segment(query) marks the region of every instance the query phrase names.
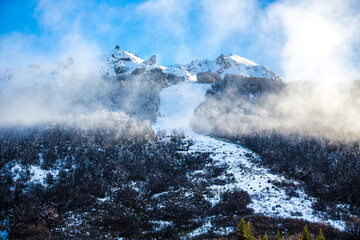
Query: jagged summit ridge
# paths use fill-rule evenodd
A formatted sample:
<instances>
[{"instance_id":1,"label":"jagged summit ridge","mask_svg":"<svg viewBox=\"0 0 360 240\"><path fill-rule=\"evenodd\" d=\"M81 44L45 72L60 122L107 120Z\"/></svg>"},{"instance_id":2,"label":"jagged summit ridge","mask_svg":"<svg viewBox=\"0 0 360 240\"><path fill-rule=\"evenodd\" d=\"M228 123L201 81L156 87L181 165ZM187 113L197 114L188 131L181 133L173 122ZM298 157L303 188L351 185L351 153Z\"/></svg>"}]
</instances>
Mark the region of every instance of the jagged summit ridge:
<instances>
[{"instance_id":1,"label":"jagged summit ridge","mask_svg":"<svg viewBox=\"0 0 360 240\"><path fill-rule=\"evenodd\" d=\"M63 80L64 76L73 74L86 76L101 75L115 75L147 73L155 70L161 72L168 74L173 74L178 77L182 78L186 81L198 81L197 77L199 73L211 73L217 75L217 78L222 78L227 74L233 74L242 76L266 78L283 81L278 74L268 68L235 54L231 54L227 56L221 54L214 60L193 60L191 63L183 65L172 65L167 67L158 65L156 55L152 55L148 60L143 60L133 53L123 50L117 45L114 49L103 55L94 64L100 66L95 68L89 67L85 70L81 66L81 71L77 71L76 62L73 58L69 58L58 63L33 64L25 68L17 69L10 69L0 76L0 89L9 88L18 88L24 87L22 79L33 79L27 83L29 87L33 84L35 86L53 83L59 83Z\"/></svg>"},{"instance_id":2,"label":"jagged summit ridge","mask_svg":"<svg viewBox=\"0 0 360 240\"><path fill-rule=\"evenodd\" d=\"M235 54L231 54L227 56L220 54L215 61L203 60L195 60L190 63L183 66L190 74L196 75L201 72L209 72L219 74L222 78L227 74L232 74L250 77L256 77L273 79L278 80L282 80L281 77L270 69L262 65L256 63L240 56Z\"/></svg>"},{"instance_id":3,"label":"jagged summit ridge","mask_svg":"<svg viewBox=\"0 0 360 240\"><path fill-rule=\"evenodd\" d=\"M166 67L158 65L156 59L156 55L151 56L149 59L144 61L131 52L127 52L116 46L116 48L108 54L107 59L108 63L112 64L116 74L131 74L135 69L140 68L144 70L140 72L148 71L155 68L156 68L166 73L174 74L180 77L184 77L188 81L197 81L197 74L203 72L209 72L218 74L223 77L227 74L232 74L251 77L257 77L281 80L280 76L268 68L235 54L231 54L227 56L220 54L214 61L206 60L193 60L190 64L180 65L177 64Z\"/></svg>"}]
</instances>

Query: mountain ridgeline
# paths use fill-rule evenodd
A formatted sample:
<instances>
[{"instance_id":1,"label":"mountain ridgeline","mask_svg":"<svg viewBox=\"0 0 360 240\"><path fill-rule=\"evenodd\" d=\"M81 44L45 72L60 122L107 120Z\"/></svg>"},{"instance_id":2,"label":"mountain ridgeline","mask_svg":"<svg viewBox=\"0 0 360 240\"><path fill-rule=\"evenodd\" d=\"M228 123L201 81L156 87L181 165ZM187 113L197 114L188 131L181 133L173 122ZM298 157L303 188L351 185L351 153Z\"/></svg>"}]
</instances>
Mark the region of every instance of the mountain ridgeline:
<instances>
[{"instance_id":1,"label":"mountain ridgeline","mask_svg":"<svg viewBox=\"0 0 360 240\"><path fill-rule=\"evenodd\" d=\"M132 53L122 50L118 47L98 58L87 61L82 61L70 58L58 63L34 64L24 68L16 69L8 69L0 78L0 121L0 125L26 124L27 125L58 122L79 125L76 121L79 116L100 115L105 111L120 112L141 121L146 120L155 121L159 102L159 93L164 87L184 81L192 81L206 83L213 83L219 81L228 73L251 77L256 76L268 77L281 81L280 77L268 68L245 59L236 55L225 56L221 54L215 61L201 60L193 61L189 64L164 67L157 64L155 55L144 61Z\"/></svg>"},{"instance_id":2,"label":"mountain ridgeline","mask_svg":"<svg viewBox=\"0 0 360 240\"><path fill-rule=\"evenodd\" d=\"M214 60L196 60L184 65L160 66L154 54L147 61L116 46L113 50L99 57L85 61L69 58L58 63L34 64L24 68L7 70L0 78L0 230L0 235L14 239L97 239L101 238L144 239L209 239L218 238L231 239L236 237L236 226L240 219L252 223L246 226L258 236L266 234L272 239L278 239L279 234L295 240L306 223L312 233L324 232L327 239L358 239L360 235L360 122L360 84L356 81L332 83L304 82L286 82L269 68L234 54L220 55ZM186 129L174 129L186 125Z\"/></svg>"}]
</instances>

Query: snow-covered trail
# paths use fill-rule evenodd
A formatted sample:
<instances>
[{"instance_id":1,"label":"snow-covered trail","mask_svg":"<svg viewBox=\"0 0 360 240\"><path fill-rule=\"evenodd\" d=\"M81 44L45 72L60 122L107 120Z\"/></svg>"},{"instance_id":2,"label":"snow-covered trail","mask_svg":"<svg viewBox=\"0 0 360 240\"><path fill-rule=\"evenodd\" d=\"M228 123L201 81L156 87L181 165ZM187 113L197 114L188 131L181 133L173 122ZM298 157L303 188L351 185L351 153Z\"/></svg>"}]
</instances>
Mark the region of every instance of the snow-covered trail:
<instances>
[{"instance_id":1,"label":"snow-covered trail","mask_svg":"<svg viewBox=\"0 0 360 240\"><path fill-rule=\"evenodd\" d=\"M311 206L316 200L306 195L299 182L286 180L284 177L270 173L266 168L257 165L251 160L257 157L253 152L236 144L216 139L208 136L200 135L192 131L189 125L190 120L195 108L204 100L206 91L210 86L210 84L200 84L192 82L185 82L168 87L161 92L161 101L159 111L160 113L157 122L153 127L154 131L164 129L168 132L174 129L184 129L187 137L192 139L194 143L190 148L190 152L211 152L211 157L214 161L209 164L218 165L226 165L227 169L222 177L231 173L234 177L235 181L224 185L211 185L212 195L205 197L215 205L220 199L220 194L227 190L235 188L240 188L248 192L253 202L248 206L254 209L255 213L260 213L269 216L296 218L304 219L313 222L321 222L328 223L337 228L342 229L345 227L344 222L330 220L326 217L326 213L314 213ZM291 196L286 193L286 188L289 184L296 185L296 191L291 194ZM196 230L196 234L201 234L202 228ZM208 228L204 226L204 232Z\"/></svg>"}]
</instances>

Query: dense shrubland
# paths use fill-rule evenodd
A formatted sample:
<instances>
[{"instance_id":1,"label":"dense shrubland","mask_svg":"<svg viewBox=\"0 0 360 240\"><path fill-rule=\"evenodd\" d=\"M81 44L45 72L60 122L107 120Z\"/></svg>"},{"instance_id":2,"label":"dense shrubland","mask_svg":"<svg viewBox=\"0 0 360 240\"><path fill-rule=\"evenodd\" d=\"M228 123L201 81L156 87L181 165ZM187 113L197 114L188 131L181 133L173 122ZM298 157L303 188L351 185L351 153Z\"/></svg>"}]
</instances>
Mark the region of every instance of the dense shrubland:
<instances>
[{"instance_id":1,"label":"dense shrubland","mask_svg":"<svg viewBox=\"0 0 360 240\"><path fill-rule=\"evenodd\" d=\"M305 222L298 220L270 218L259 215L254 215L252 210L246 206L251 202L250 195L240 189L232 189L221 194L218 204L213 205L204 197L211 193L209 188L224 170L221 166L211 165L210 153L186 153L192 142L183 138L182 133L174 131L169 137L163 137L164 133L157 136L149 133L146 137L125 138L106 130L85 130L57 125L45 128L41 127L21 129L1 129L0 136L1 177L0 186L1 197L0 201L2 228L8 231L11 238L20 239L87 239L123 237L132 239L147 238L177 239L204 225L206 221L210 221L212 225L208 232L194 238L199 239L226 236L234 237L236 232L222 232L223 227L235 227L241 216L252 221L257 232L265 232L271 234L281 227L281 232L291 234L300 231ZM329 226L310 224L311 229L323 228L327 237L341 236ZM33 167L47 173L43 181L34 179ZM201 173L195 172L202 169Z\"/></svg>"},{"instance_id":2,"label":"dense shrubland","mask_svg":"<svg viewBox=\"0 0 360 240\"><path fill-rule=\"evenodd\" d=\"M276 172L288 175L304 181L306 183L307 189L313 196L318 197L324 201L333 201L352 204L354 212L360 214L360 156L359 141L334 141L324 138L305 136L298 134L280 134L276 132L262 132L264 133L249 135L243 135L236 138L241 144L250 148L261 156L261 162ZM315 206L319 210L325 210L326 206L320 202ZM333 209L337 211L340 209Z\"/></svg>"},{"instance_id":3,"label":"dense shrubland","mask_svg":"<svg viewBox=\"0 0 360 240\"><path fill-rule=\"evenodd\" d=\"M45 239L50 237L58 239L71 238L97 238L101 236L139 238L161 237L176 238L180 233L192 230L202 225L203 219L214 212L223 212L223 208L231 215L237 212L251 212L246 206L250 199L246 192L227 193L222 205L211 206L202 193L211 182L210 174L201 182L194 182L188 176L192 171L206 169L205 165L212 161L208 154L186 154L178 151L188 149L191 142L183 140L181 134L173 133L171 137L164 139L150 134L140 138L122 138L109 131L96 130L86 131L79 129L56 126L46 128L2 129L0 133L1 181L1 219L7 219L10 223L6 226L11 238ZM33 176L30 169L35 166L48 173L43 182L31 180ZM244 196L244 200L237 200L233 196Z\"/></svg>"}]
</instances>

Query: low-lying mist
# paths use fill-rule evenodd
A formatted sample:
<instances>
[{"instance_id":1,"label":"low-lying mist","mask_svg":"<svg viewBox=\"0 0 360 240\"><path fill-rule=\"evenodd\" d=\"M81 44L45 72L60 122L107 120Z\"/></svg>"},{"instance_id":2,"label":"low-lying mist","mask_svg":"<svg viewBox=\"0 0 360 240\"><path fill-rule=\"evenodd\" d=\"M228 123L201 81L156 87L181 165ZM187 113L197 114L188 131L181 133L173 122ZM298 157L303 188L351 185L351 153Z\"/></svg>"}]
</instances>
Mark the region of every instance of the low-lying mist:
<instances>
[{"instance_id":1,"label":"low-lying mist","mask_svg":"<svg viewBox=\"0 0 360 240\"><path fill-rule=\"evenodd\" d=\"M8 72L8 77L1 82L0 91L0 127L45 125L50 124L57 124L84 129L103 128L110 128L126 135L132 136L150 131L151 127L151 122L155 119L159 102L160 85L148 76L143 75L131 76L120 79L115 76L109 76L101 71L101 63L93 65L94 69L84 69L70 59L57 65L47 65L31 66L27 68Z\"/></svg>"},{"instance_id":2,"label":"low-lying mist","mask_svg":"<svg viewBox=\"0 0 360 240\"><path fill-rule=\"evenodd\" d=\"M246 134L258 134L264 132L274 132L286 134L294 133L303 135L318 136L334 139L360 139L360 95L360 83L356 81L348 82L309 82L301 81L285 83L275 82L267 79L245 78L232 75L228 75L220 82L214 85L207 95L207 99L196 109L195 114L191 122L193 128L199 132L221 136L235 137Z\"/></svg>"}]
</instances>

